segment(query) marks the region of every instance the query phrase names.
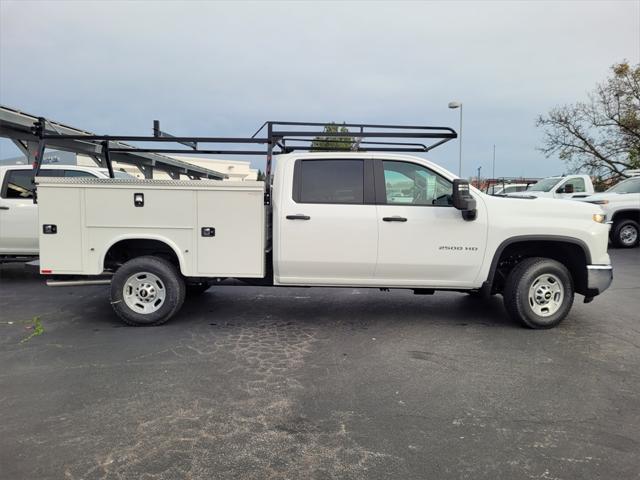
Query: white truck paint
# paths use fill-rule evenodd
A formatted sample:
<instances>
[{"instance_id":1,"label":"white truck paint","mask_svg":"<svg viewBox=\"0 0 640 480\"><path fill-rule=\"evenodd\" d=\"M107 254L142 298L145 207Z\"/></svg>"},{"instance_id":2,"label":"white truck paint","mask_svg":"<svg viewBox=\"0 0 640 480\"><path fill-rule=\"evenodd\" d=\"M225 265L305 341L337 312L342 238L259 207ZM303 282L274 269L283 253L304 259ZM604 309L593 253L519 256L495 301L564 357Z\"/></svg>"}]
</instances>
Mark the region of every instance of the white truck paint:
<instances>
[{"instance_id":1,"label":"white truck paint","mask_svg":"<svg viewBox=\"0 0 640 480\"><path fill-rule=\"evenodd\" d=\"M640 246L640 176L634 176L619 183L604 192L592 195L582 200L601 207L605 215L605 221L612 225L610 238L615 245L622 248L630 248Z\"/></svg>"},{"instance_id":2,"label":"white truck paint","mask_svg":"<svg viewBox=\"0 0 640 480\"><path fill-rule=\"evenodd\" d=\"M454 290L481 294L504 293L508 312L530 327L549 328L564 318L573 300L573 289L589 300L609 286L612 272L607 251L608 226L602 223L601 208L587 203L489 196L469 186L446 170L422 158L390 154L345 152L278 155L270 207L263 206L264 182L169 181L37 178L40 215L41 272L48 275L69 274L94 276L115 270L111 288L113 308L129 324L163 323L177 311L184 297L180 285L203 286L217 279L232 277L267 285L380 287L413 289L417 293L430 293L434 290ZM538 272L522 295L533 295L534 307L542 311L539 317L519 313L527 304L511 288L533 272ZM204 228L215 228L215 236L203 237ZM144 205L134 205L138 195L144 195ZM545 305L556 298L558 311Z\"/></svg>"},{"instance_id":3,"label":"white truck paint","mask_svg":"<svg viewBox=\"0 0 640 480\"><path fill-rule=\"evenodd\" d=\"M0 166L0 260L27 259L38 255L38 222L37 205L33 203L32 187L33 171L31 166L25 165ZM69 165L46 165L41 169L40 176L58 176L70 178L88 177L93 178L109 178L108 170L104 168L97 168ZM133 178L129 175L122 172L115 172L116 177L127 178Z\"/></svg>"},{"instance_id":4,"label":"white truck paint","mask_svg":"<svg viewBox=\"0 0 640 480\"><path fill-rule=\"evenodd\" d=\"M541 198L568 199L574 199L586 197L594 193L594 189L592 181L589 175L566 175L568 176L548 177L540 180L536 183L528 187L525 191L509 193L508 196L533 196Z\"/></svg>"}]
</instances>

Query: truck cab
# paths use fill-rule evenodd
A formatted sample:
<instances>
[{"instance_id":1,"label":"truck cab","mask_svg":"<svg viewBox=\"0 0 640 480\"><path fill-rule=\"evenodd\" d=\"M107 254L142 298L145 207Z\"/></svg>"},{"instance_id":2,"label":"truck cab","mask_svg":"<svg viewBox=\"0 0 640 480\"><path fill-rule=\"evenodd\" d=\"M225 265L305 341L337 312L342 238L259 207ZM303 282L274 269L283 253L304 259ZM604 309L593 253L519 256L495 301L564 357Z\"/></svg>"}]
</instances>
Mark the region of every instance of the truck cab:
<instances>
[{"instance_id":1,"label":"truck cab","mask_svg":"<svg viewBox=\"0 0 640 480\"><path fill-rule=\"evenodd\" d=\"M533 196L543 198L566 199L574 199L583 198L594 193L594 189L592 181L589 175L566 175L568 176L547 177L530 186L524 191L508 194L512 196Z\"/></svg>"}]
</instances>

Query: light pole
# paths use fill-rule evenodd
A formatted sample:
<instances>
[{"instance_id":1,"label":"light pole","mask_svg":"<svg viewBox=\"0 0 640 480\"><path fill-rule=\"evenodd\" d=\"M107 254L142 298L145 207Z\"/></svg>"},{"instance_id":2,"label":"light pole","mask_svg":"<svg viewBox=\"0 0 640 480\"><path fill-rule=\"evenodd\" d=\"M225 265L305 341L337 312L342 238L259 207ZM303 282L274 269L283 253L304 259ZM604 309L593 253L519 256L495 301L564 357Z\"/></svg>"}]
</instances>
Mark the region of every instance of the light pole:
<instances>
[{"instance_id":1,"label":"light pole","mask_svg":"<svg viewBox=\"0 0 640 480\"><path fill-rule=\"evenodd\" d=\"M492 172L492 178L495 179L495 168L496 150L496 146L494 143L493 148L493 153Z\"/></svg>"},{"instance_id":2,"label":"light pole","mask_svg":"<svg viewBox=\"0 0 640 480\"><path fill-rule=\"evenodd\" d=\"M447 108L454 109L460 108L459 125L459 171L458 173L459 177L462 177L462 111L463 103L455 101L450 101Z\"/></svg>"}]
</instances>

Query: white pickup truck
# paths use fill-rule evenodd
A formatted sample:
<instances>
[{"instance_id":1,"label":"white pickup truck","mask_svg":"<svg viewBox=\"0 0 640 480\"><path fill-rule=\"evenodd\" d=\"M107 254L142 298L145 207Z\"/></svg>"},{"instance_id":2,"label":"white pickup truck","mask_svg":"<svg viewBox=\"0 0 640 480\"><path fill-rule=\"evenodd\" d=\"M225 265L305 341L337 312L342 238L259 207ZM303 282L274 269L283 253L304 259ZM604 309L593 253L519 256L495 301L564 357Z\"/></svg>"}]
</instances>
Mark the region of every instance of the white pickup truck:
<instances>
[{"instance_id":1,"label":"white pickup truck","mask_svg":"<svg viewBox=\"0 0 640 480\"><path fill-rule=\"evenodd\" d=\"M584 296L587 303L610 286L613 272L607 252L608 229L599 206L580 202L558 202L542 198L513 198L488 196L441 167L422 158L385 152L354 151L346 152L288 153L278 154L268 200L264 202L265 182L181 181L55 178L37 178L42 274L96 276L111 272L111 302L116 313L130 325L158 325L178 313L188 290L201 291L224 278L236 278L253 285L402 288L426 295L442 289L484 296L501 293L508 313L529 328L551 328L563 320L570 310L576 293Z\"/></svg>"},{"instance_id":2,"label":"white pickup truck","mask_svg":"<svg viewBox=\"0 0 640 480\"><path fill-rule=\"evenodd\" d=\"M640 176L635 176L622 181L604 192L592 195L582 200L602 207L605 217L605 221L612 225L610 236L613 244L622 248L630 248L640 246Z\"/></svg>"},{"instance_id":3,"label":"white pickup truck","mask_svg":"<svg viewBox=\"0 0 640 480\"><path fill-rule=\"evenodd\" d=\"M7 262L29 260L38 255L38 221L37 206L33 201L33 168L29 165L9 165L0 167L0 263ZM89 178L109 178L108 168L100 168L58 164L56 165L44 165L38 174L42 177ZM115 171L116 178L134 178L127 173Z\"/></svg>"},{"instance_id":4,"label":"white pickup truck","mask_svg":"<svg viewBox=\"0 0 640 480\"><path fill-rule=\"evenodd\" d=\"M591 179L589 175L569 175L565 176L549 177L540 180L523 191L511 193L506 193L510 196L531 196L543 198L568 199L577 199L586 197L594 193L594 187Z\"/></svg>"}]
</instances>

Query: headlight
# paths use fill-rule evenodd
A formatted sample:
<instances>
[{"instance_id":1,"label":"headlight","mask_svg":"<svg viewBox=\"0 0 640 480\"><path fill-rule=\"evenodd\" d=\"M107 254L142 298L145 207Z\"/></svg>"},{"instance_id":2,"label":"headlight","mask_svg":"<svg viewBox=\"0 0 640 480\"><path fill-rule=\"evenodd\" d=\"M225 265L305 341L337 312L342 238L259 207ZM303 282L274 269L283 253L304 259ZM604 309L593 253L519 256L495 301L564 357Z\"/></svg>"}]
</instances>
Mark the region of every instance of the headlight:
<instances>
[{"instance_id":1,"label":"headlight","mask_svg":"<svg viewBox=\"0 0 640 480\"><path fill-rule=\"evenodd\" d=\"M595 200L593 201L588 202L590 203L600 205L607 205L609 202L609 200Z\"/></svg>"},{"instance_id":2,"label":"headlight","mask_svg":"<svg viewBox=\"0 0 640 480\"><path fill-rule=\"evenodd\" d=\"M604 223L605 219L605 215L603 214L594 214L593 213L592 218L595 222L601 223Z\"/></svg>"}]
</instances>

